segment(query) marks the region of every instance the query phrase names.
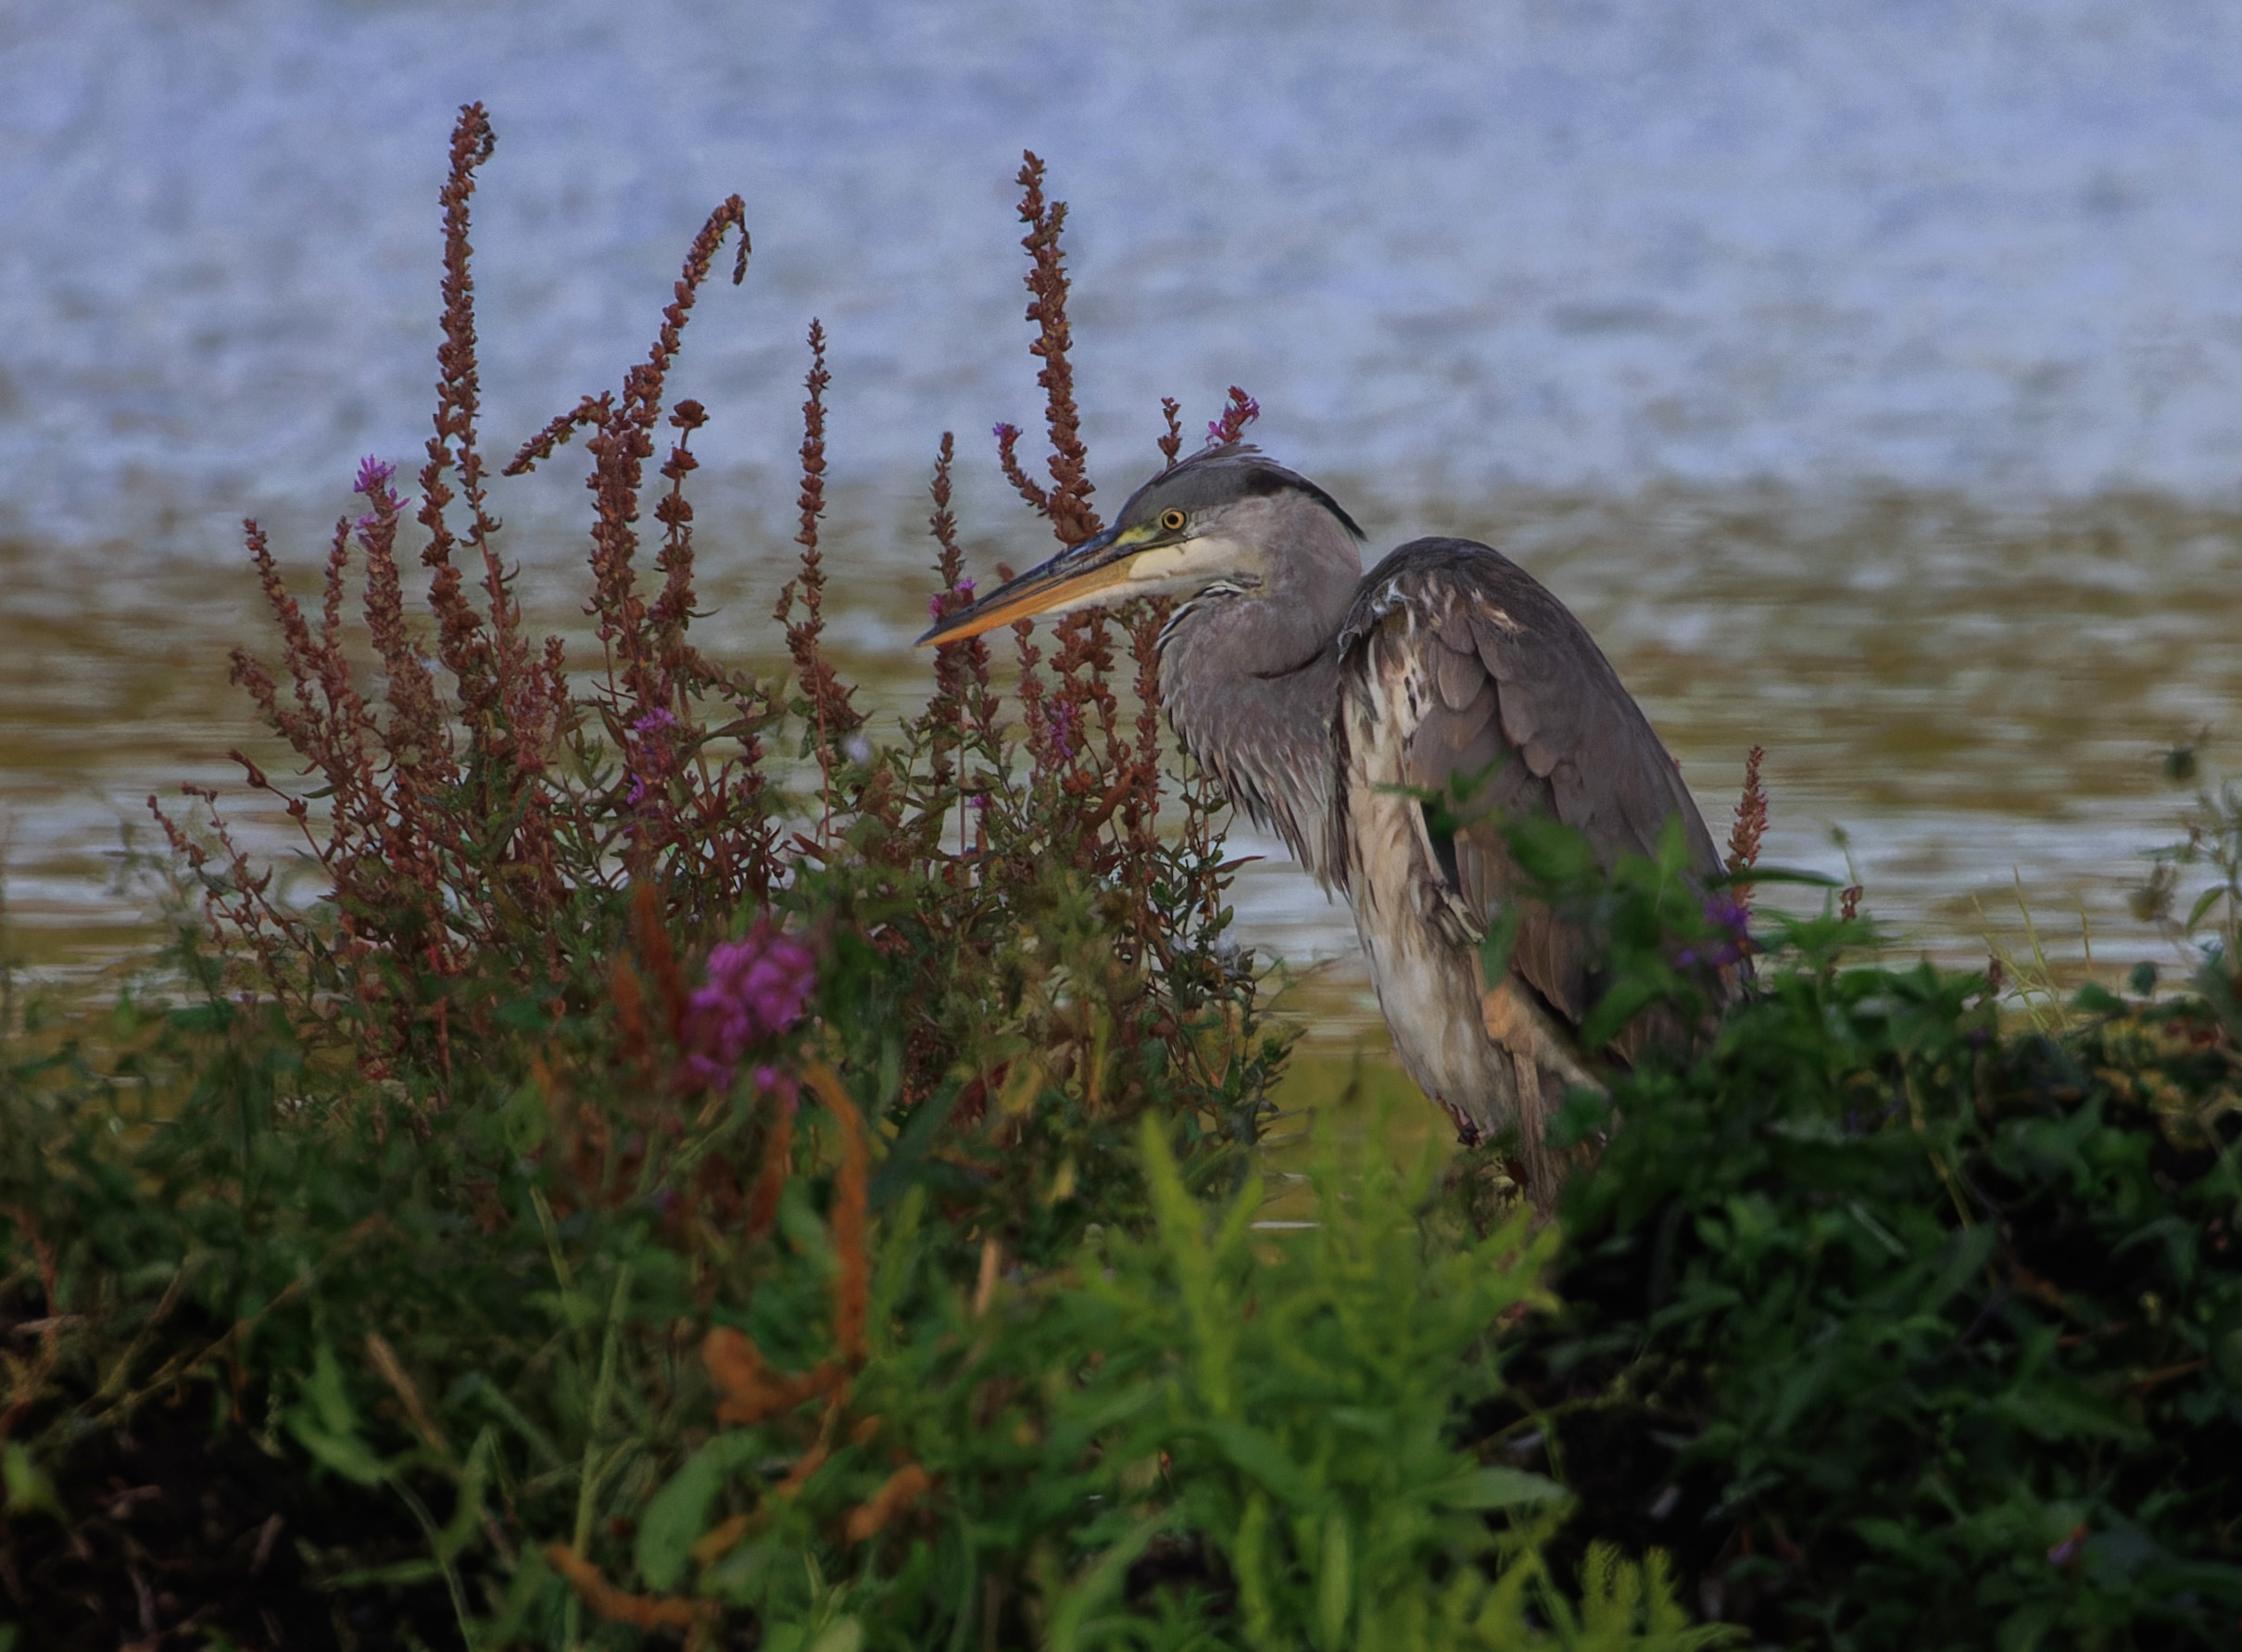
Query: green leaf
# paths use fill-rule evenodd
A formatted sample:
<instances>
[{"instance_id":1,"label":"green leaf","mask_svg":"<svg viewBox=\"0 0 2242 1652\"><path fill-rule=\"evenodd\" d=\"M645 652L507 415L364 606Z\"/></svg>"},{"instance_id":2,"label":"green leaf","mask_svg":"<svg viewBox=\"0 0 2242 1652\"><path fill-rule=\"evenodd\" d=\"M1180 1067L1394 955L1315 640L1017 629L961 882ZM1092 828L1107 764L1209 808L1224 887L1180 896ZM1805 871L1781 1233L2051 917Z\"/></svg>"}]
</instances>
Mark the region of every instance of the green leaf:
<instances>
[{"instance_id":1,"label":"green leaf","mask_svg":"<svg viewBox=\"0 0 2242 1652\"><path fill-rule=\"evenodd\" d=\"M1845 887L1843 880L1826 874L1801 869L1759 865L1731 872L1724 871L1704 876L1701 881L1707 889L1727 888L1741 884L1754 886L1792 885L1815 888L1840 889Z\"/></svg>"},{"instance_id":2,"label":"green leaf","mask_svg":"<svg viewBox=\"0 0 2242 1652\"><path fill-rule=\"evenodd\" d=\"M359 1420L347 1396L340 1364L330 1343L322 1339L315 1351L313 1374L302 1390L314 1406L318 1424L328 1432L342 1435L355 1435Z\"/></svg>"},{"instance_id":3,"label":"green leaf","mask_svg":"<svg viewBox=\"0 0 2242 1652\"><path fill-rule=\"evenodd\" d=\"M1570 1495L1559 1483L1538 1474L1496 1464L1479 1468L1440 1487L1431 1499L1440 1506L1454 1509L1484 1511L1560 1501Z\"/></svg>"},{"instance_id":4,"label":"green leaf","mask_svg":"<svg viewBox=\"0 0 2242 1652\"><path fill-rule=\"evenodd\" d=\"M40 1510L67 1524L67 1518L50 1476L35 1460L22 1443L10 1441L0 1454L0 1484L4 1484L6 1495L5 1512L9 1518Z\"/></svg>"},{"instance_id":5,"label":"green leaf","mask_svg":"<svg viewBox=\"0 0 2242 1652\"><path fill-rule=\"evenodd\" d=\"M1076 1652L1090 1615L1119 1598L1130 1570L1155 1536L1171 1525L1171 1517L1165 1512L1140 1522L1118 1542L1086 1565L1060 1595L1052 1607L1047 1638L1051 1652Z\"/></svg>"},{"instance_id":6,"label":"green leaf","mask_svg":"<svg viewBox=\"0 0 2242 1652\"><path fill-rule=\"evenodd\" d=\"M550 1115L544 1096L535 1084L523 1084L514 1091L500 1112L506 1147L514 1154L527 1154L542 1143L549 1128Z\"/></svg>"},{"instance_id":7,"label":"green leaf","mask_svg":"<svg viewBox=\"0 0 2242 1652\"><path fill-rule=\"evenodd\" d=\"M1250 1424L1211 1419L1199 1424L1200 1431L1214 1444L1228 1462L1288 1505L1297 1508L1309 1507L1318 1499L1318 1490L1273 1437Z\"/></svg>"},{"instance_id":8,"label":"green leaf","mask_svg":"<svg viewBox=\"0 0 2242 1652\"><path fill-rule=\"evenodd\" d=\"M1582 1021L1579 1037L1588 1049L1598 1049L1620 1033L1640 1011L1661 996L1669 985L1661 968L1643 967L1629 971L1613 983Z\"/></svg>"},{"instance_id":9,"label":"green leaf","mask_svg":"<svg viewBox=\"0 0 2242 1652\"><path fill-rule=\"evenodd\" d=\"M2122 1001L2097 983L2089 982L2081 986L2073 997L2072 1007L2085 1014L2108 1016L2122 1014L2125 1007Z\"/></svg>"},{"instance_id":10,"label":"green leaf","mask_svg":"<svg viewBox=\"0 0 2242 1652\"><path fill-rule=\"evenodd\" d=\"M329 1591L384 1586L404 1585L432 1581L443 1577L443 1570L434 1559L417 1558L382 1566L354 1570L326 1580L318 1586Z\"/></svg>"},{"instance_id":11,"label":"green leaf","mask_svg":"<svg viewBox=\"0 0 2242 1652\"><path fill-rule=\"evenodd\" d=\"M1343 1511L1333 1509L1325 1516L1316 1585L1318 1644L1329 1652L1335 1652L1348 1645L1346 1635L1352 1610L1353 1570L1350 1536Z\"/></svg>"},{"instance_id":12,"label":"green leaf","mask_svg":"<svg viewBox=\"0 0 2242 1652\"><path fill-rule=\"evenodd\" d=\"M2051 1444L2070 1439L2099 1439L2129 1444L2146 1444L2148 1437L2138 1425L2083 1390L2042 1380L2021 1391L2000 1396L1991 1406L1996 1415Z\"/></svg>"},{"instance_id":13,"label":"green leaf","mask_svg":"<svg viewBox=\"0 0 2242 1652\"><path fill-rule=\"evenodd\" d=\"M387 1476L387 1468L381 1458L354 1436L329 1433L300 1410L291 1413L286 1420L289 1431L318 1463L361 1485L380 1484Z\"/></svg>"},{"instance_id":14,"label":"green leaf","mask_svg":"<svg viewBox=\"0 0 2242 1652\"><path fill-rule=\"evenodd\" d=\"M641 1577L649 1587L659 1592L673 1589L684 1578L692 1546L705 1533L710 1506L726 1480L752 1463L760 1442L757 1433L744 1430L718 1435L698 1452L649 1501L640 1519L633 1553Z\"/></svg>"}]
</instances>

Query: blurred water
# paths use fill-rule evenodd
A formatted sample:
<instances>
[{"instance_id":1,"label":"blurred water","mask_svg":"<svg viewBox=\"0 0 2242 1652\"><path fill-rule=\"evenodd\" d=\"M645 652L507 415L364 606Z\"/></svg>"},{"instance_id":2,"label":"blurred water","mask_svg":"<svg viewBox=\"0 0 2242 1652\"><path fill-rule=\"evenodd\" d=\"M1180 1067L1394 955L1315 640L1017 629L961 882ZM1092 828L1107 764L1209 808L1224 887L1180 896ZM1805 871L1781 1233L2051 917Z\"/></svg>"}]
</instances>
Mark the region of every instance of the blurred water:
<instances>
[{"instance_id":1,"label":"blurred water","mask_svg":"<svg viewBox=\"0 0 2242 1652\"><path fill-rule=\"evenodd\" d=\"M2034 497L2122 485L2225 493L2242 455L2242 11L2216 4L2024 0L1800 6L1784 0L1681 0L1649 8L1581 0L1149 0L1054 6L1020 0L839 0L797 7L561 0L460 6L353 0L111 0L0 13L0 527L46 547L118 541L208 552L244 509L329 498L361 452L416 452L434 342L435 195L453 107L484 98L502 137L476 209L492 432L510 441L643 351L650 308L708 208L741 191L761 248L749 292L711 304L689 358L719 471L789 451L800 324L818 311L834 333L838 462L901 489L945 425L971 434L1034 411L1019 331L1011 171L1033 145L1075 208L1079 334L1094 435L1139 450L1161 393L1204 411L1236 381L1262 398L1267 438L1304 466L1467 497L1501 482L1630 489L1655 479L1896 482Z\"/></svg>"},{"instance_id":2,"label":"blurred water","mask_svg":"<svg viewBox=\"0 0 2242 1652\"><path fill-rule=\"evenodd\" d=\"M707 294L674 390L704 399L703 554L735 647L753 653L782 565L805 318L827 321L847 644L900 704L895 652L917 612L917 489L937 431L1034 422L1010 174L1032 145L1072 205L1078 374L1109 497L1143 470L1160 395L1206 418L1232 382L1261 398L1266 445L1340 486L1382 546L1418 531L1501 532L1596 628L1722 817L1744 744L1775 748L1779 852L1836 867L1829 823L1846 824L1884 909L1953 952L2017 867L2057 909L2074 897L2122 932L2118 889L2171 807L2145 788L2155 747L2229 713L2241 680L2230 621L2242 420L2242 11L2208 4L2001 0L1971 5L1262 3L838 0L815 7L298 0L122 0L63 9L0 1L0 794L15 823L15 906L92 957L126 909L98 897L120 807L183 775L216 779L245 728L215 659L252 625L232 523L254 511L308 559L362 453L414 458L434 372L437 183L455 106L484 98L501 133L475 212L488 434L500 449L641 355L686 241L725 193L746 195L758 249L746 291ZM503 498L534 604L566 620L575 545L549 531L582 498L567 464ZM1253 873L1248 903L1261 934L1300 956L1347 951L1345 920L1288 875ZM976 462L964 494L977 559L1036 555L1037 533Z\"/></svg>"}]
</instances>

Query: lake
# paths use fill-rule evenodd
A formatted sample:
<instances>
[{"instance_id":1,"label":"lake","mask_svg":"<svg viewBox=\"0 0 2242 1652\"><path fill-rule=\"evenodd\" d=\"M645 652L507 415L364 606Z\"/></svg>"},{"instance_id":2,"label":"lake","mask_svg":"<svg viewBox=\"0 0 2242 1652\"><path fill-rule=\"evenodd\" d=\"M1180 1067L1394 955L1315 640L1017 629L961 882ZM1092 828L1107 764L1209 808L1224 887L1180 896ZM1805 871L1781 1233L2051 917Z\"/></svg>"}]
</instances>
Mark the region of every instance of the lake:
<instances>
[{"instance_id":1,"label":"lake","mask_svg":"<svg viewBox=\"0 0 2242 1652\"><path fill-rule=\"evenodd\" d=\"M226 646L259 635L235 521L258 513L299 565L315 560L360 454L416 460L434 371L437 186L453 108L484 98L501 134L475 208L489 446L502 449L641 355L686 242L717 199L744 194L758 248L746 289L707 294L674 389L709 404L700 522L712 636L739 661L772 658L807 317L831 329L837 641L875 704L900 708L923 680L922 476L940 429L961 432L968 543L979 567L1040 555L1040 535L985 462L989 424L1035 422L1010 175L1032 145L1072 205L1077 363L1102 503L1148 470L1161 394L1203 421L1234 382L1261 399L1264 445L1338 491L1381 548L1423 531L1493 537L1576 607L1647 705L1719 831L1749 744L1770 748L1773 859L1844 872L1838 827L1898 946L1964 963L2018 939L2017 878L2054 952L2119 962L2174 956L2122 901L2181 802L2155 782L2159 750L2230 720L2242 667L2234 622L2242 429L2242 15L2211 5L1883 4L1818 13L1768 0L1636 8L1590 4L838 4L793 9L649 5L125 0L0 17L0 800L10 826L8 902L37 966L82 977L143 931L134 901L115 892L119 818L180 778L223 782L229 746L264 754L223 676ZM1338 1028L1364 1024L1349 925L1288 867L1261 863L1240 884L1246 932L1295 961L1329 958ZM500 500L536 620L574 626L576 472L565 461Z\"/></svg>"}]
</instances>

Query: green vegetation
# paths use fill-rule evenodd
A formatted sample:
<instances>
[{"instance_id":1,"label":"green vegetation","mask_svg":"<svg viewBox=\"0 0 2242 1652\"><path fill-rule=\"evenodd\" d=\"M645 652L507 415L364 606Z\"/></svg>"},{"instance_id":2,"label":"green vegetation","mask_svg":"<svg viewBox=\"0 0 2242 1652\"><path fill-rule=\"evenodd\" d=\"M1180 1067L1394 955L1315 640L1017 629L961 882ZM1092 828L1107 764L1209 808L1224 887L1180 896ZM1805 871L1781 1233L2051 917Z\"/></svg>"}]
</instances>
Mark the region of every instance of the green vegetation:
<instances>
[{"instance_id":1,"label":"green vegetation","mask_svg":"<svg viewBox=\"0 0 2242 1652\"><path fill-rule=\"evenodd\" d=\"M1874 937L1850 911L1754 920L1757 984L1691 1063L1645 1070L1563 1111L1581 1164L1557 1225L1535 1228L1493 1149L1442 1165L1317 1135L1308 1188L1270 1222L1262 1138L1288 1048L1228 928L1215 795L1165 779L1151 671L1158 612L1068 624L1047 661L1021 631L1004 684L978 641L939 651L932 699L892 739L867 726L822 648L823 334L812 329L798 578L781 609L789 674L750 678L695 649L688 438L705 415L661 386L736 201L697 240L649 359L523 450L520 469L582 431L593 463L592 609L602 655L588 670L522 636L478 454L466 204L489 132L471 107L453 150L443 390L418 511L431 629L407 620L393 474L370 463L309 618L251 536L284 651L277 673L238 654L234 675L306 765L303 795L251 771L302 822L321 899L291 904L210 813L168 822L181 895L168 971L93 1017L28 1000L0 973L0 1649L124 1643L222 1646L1553 1647L2225 1646L2242 1619L2242 1267L2232 802L2214 799L2144 896L2225 931L2193 990L2157 997L2150 976L2003 1024L1996 981L1848 963ZM1514 851L1612 939L1607 1003L1690 1014L1690 963L1739 944L1740 910L1679 898L1670 867L1637 862L1604 879L1566 835L1521 822ZM1046 486L1001 442L1007 473L1064 539L1095 527L1067 372L1061 221L1032 159L1020 181L1052 442ZM932 481L936 608L962 599L945 437ZM639 487L666 419L659 540L640 587Z\"/></svg>"}]
</instances>

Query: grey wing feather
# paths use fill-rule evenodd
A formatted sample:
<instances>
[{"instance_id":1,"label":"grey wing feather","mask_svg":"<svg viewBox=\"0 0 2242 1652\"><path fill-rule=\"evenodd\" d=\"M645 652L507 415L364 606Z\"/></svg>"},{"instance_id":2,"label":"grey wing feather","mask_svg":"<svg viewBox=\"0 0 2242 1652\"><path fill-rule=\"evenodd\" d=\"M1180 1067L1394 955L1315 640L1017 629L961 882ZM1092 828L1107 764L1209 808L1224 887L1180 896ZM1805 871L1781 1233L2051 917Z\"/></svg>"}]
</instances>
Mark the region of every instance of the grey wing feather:
<instances>
[{"instance_id":1,"label":"grey wing feather","mask_svg":"<svg viewBox=\"0 0 2242 1652\"><path fill-rule=\"evenodd\" d=\"M1491 548L1461 540L1420 540L1395 550L1367 579L1340 640L1342 654L1354 673L1404 675L1436 689L1415 703L1416 725L1405 733L1409 785L1446 794L1455 781L1480 779L1440 867L1478 929L1492 926L1509 903L1516 872L1495 818L1537 810L1583 832L1606 867L1627 853L1652 853L1669 819L1681 817L1693 868L1708 875L1720 864L1711 839L1673 761L1599 649L1573 615L1530 575ZM1512 965L1553 1006L1577 1024L1590 1005L1586 939L1544 909L1526 914ZM1424 657L1404 662L1391 655L1405 648ZM1408 624L1386 623L1405 610Z\"/></svg>"}]
</instances>

